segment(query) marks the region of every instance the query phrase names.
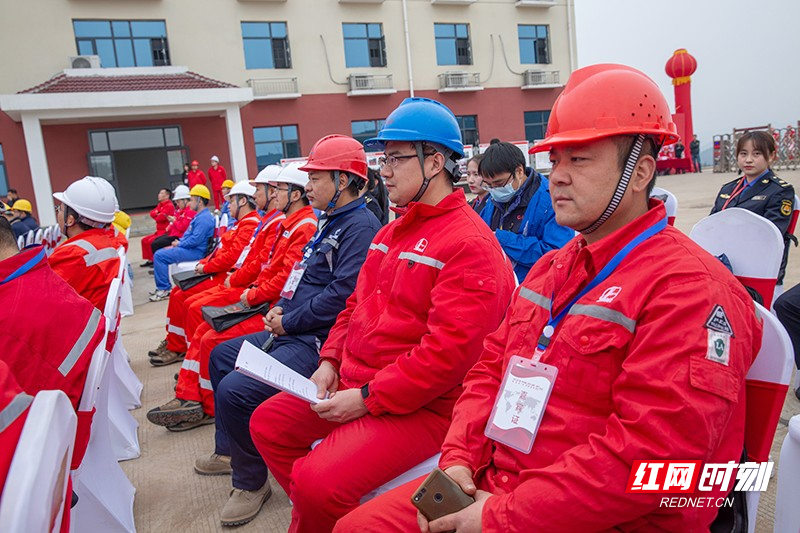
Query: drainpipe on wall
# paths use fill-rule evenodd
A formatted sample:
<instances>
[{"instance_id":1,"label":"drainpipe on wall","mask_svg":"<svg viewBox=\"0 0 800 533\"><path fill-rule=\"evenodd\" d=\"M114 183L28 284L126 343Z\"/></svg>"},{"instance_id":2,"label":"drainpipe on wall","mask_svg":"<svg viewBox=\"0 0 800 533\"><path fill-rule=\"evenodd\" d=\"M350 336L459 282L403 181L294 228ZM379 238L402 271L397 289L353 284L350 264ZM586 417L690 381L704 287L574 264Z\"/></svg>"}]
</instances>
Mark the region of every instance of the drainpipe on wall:
<instances>
[{"instance_id":1,"label":"drainpipe on wall","mask_svg":"<svg viewBox=\"0 0 800 533\"><path fill-rule=\"evenodd\" d=\"M407 4L407 0L402 0L403 17L405 41L406 47L408 76L409 84L410 96L414 98L414 91L413 72L411 54L410 39L408 25Z\"/></svg>"},{"instance_id":2,"label":"drainpipe on wall","mask_svg":"<svg viewBox=\"0 0 800 533\"><path fill-rule=\"evenodd\" d=\"M571 74L575 70L574 61L574 23L573 19L574 11L574 5L573 0L567 0L566 6L567 8L568 43L569 65L569 73Z\"/></svg>"}]
</instances>

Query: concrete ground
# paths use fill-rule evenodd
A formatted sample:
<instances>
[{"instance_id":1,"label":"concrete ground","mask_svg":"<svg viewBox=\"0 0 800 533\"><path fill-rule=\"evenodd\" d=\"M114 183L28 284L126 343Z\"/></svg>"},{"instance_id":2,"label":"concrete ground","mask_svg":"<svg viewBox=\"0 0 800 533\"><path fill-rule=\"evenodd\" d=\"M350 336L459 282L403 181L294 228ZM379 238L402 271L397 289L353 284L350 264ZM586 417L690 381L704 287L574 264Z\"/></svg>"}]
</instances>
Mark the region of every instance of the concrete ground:
<instances>
[{"instance_id":1,"label":"concrete ground","mask_svg":"<svg viewBox=\"0 0 800 533\"><path fill-rule=\"evenodd\" d=\"M146 411L173 398L173 377L180 365L156 368L148 364L147 351L154 348L164 336L164 324L167 302L151 303L147 301L147 293L154 289L153 279L140 267L140 236L131 239L129 256L135 272L134 302L136 314L124 319L122 327L124 343L132 359L132 367L145 385L142 397L143 407L133 412L140 425L139 436L142 453L140 458L122 463L123 468L137 489L134 512L137 529L141 532L203 532L222 531L219 521L219 512L227 499L230 488L230 476L208 477L196 475L193 471L195 457L213 452L214 426L207 426L183 433L172 433L145 420ZM710 211L712 201L722 184L736 178L734 174L705 173L659 177L658 185L671 191L678 197L679 205L676 227L686 232ZM272 480L273 495L257 518L249 524L236 529L241 532L258 531L284 532L289 526L291 509L287 496ZM787 432L788 419L800 413L800 403L790 391L785 402L771 453L778 470L780 447ZM777 477L770 482L768 491L762 494L756 526L758 532L772 532ZM800 281L800 250L792 249L785 285L791 287ZM800 191L800 171L778 173ZM134 235L151 225L146 216L134 216Z\"/></svg>"}]
</instances>

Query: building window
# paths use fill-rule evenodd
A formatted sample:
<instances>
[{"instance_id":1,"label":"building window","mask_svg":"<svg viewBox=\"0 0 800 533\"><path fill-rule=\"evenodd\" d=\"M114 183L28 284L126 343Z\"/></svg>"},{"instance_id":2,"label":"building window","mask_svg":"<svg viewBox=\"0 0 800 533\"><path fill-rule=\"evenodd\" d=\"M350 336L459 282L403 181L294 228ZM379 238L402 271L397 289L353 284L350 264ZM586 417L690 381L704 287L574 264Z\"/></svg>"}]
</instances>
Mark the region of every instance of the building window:
<instances>
[{"instance_id":1,"label":"building window","mask_svg":"<svg viewBox=\"0 0 800 533\"><path fill-rule=\"evenodd\" d=\"M0 143L0 196L5 196L8 192L8 185L6 168L2 146Z\"/></svg>"},{"instance_id":2,"label":"building window","mask_svg":"<svg viewBox=\"0 0 800 533\"><path fill-rule=\"evenodd\" d=\"M119 20L72 20L79 55L99 55L102 67L164 66L170 64L165 22L142 20L135 21Z\"/></svg>"},{"instance_id":3,"label":"building window","mask_svg":"<svg viewBox=\"0 0 800 533\"><path fill-rule=\"evenodd\" d=\"M291 68L291 60L288 41L287 26L286 22L241 22L246 69L278 69Z\"/></svg>"},{"instance_id":4,"label":"building window","mask_svg":"<svg viewBox=\"0 0 800 533\"><path fill-rule=\"evenodd\" d=\"M456 116L461 132L463 143L465 145L471 145L477 147L479 144L479 140L477 120L477 115L464 115L462 116Z\"/></svg>"},{"instance_id":5,"label":"building window","mask_svg":"<svg viewBox=\"0 0 800 533\"><path fill-rule=\"evenodd\" d=\"M386 67L386 60L385 43L381 23L342 23L343 30L346 68L361 67Z\"/></svg>"},{"instance_id":6,"label":"building window","mask_svg":"<svg viewBox=\"0 0 800 533\"><path fill-rule=\"evenodd\" d=\"M357 140L363 144L366 140L377 136L385 121L381 119L379 120L371 120L353 121L351 122L352 136Z\"/></svg>"},{"instance_id":7,"label":"building window","mask_svg":"<svg viewBox=\"0 0 800 533\"><path fill-rule=\"evenodd\" d=\"M468 24L448 24L434 23L437 61L437 65L471 65L472 63Z\"/></svg>"},{"instance_id":8,"label":"building window","mask_svg":"<svg viewBox=\"0 0 800 533\"><path fill-rule=\"evenodd\" d=\"M550 59L549 38L549 30L547 25L518 25L520 60L521 64L547 64L551 63Z\"/></svg>"},{"instance_id":9,"label":"building window","mask_svg":"<svg viewBox=\"0 0 800 533\"><path fill-rule=\"evenodd\" d=\"M550 114L550 110L546 111L532 111L524 112L525 134L526 138L529 142L544 139Z\"/></svg>"},{"instance_id":10,"label":"building window","mask_svg":"<svg viewBox=\"0 0 800 533\"><path fill-rule=\"evenodd\" d=\"M254 135L257 164L259 170L271 164L278 164L282 158L293 158L300 157L300 149L298 137L298 127L295 125L287 125L285 126L263 127L254 128Z\"/></svg>"}]
</instances>

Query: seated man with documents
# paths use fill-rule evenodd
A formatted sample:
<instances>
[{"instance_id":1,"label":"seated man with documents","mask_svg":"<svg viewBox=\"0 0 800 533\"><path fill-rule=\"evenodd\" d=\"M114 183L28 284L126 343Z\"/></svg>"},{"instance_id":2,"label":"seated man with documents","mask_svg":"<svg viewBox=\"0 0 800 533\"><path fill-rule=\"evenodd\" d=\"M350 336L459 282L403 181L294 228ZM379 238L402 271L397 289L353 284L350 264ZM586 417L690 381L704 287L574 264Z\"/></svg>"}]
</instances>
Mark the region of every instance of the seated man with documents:
<instances>
[{"instance_id":1,"label":"seated man with documents","mask_svg":"<svg viewBox=\"0 0 800 533\"><path fill-rule=\"evenodd\" d=\"M243 357L249 355L253 364L246 366L265 379L270 357L283 364L282 369L293 369L298 382L305 381L317 368L320 347L355 286L357 277L380 223L365 206L364 199L359 197L359 190L366 185L367 167L365 151L357 140L341 135L330 135L318 141L302 169L308 172L307 196L312 206L324 211L317 232L303 250L302 259L296 263L281 293L281 298L264 319L266 331L237 338L218 345L210 354L209 368L216 413L216 440L214 454L197 459L195 470L203 475L232 474L233 491L221 514L221 523L226 526L243 524L253 519L271 493L267 470L250 437L249 422L252 411L265 400L277 393L276 389L233 369L244 343ZM311 387L311 395L316 395L316 389ZM271 375L281 383L280 376Z\"/></svg>"},{"instance_id":2,"label":"seated man with documents","mask_svg":"<svg viewBox=\"0 0 800 533\"><path fill-rule=\"evenodd\" d=\"M293 503L291 531L322 533L331 530L338 519L357 506L364 495L439 452L450 422L453 405L461 392L461 381L478 358L484 337L499 325L515 285L512 267L490 229L467 203L462 189L453 187L458 180L458 161L464 153L459 126L453 113L439 102L423 98L407 98L389 115L378 137L365 142L369 148L385 151L380 170L400 217L382 228L372 243L355 289L321 350L319 367L312 377L322 398L327 392L331 399L312 405L285 392L272 397L254 411L250 425L252 438L268 467ZM311 451L310 446L318 439L324 440Z\"/></svg>"}]
</instances>

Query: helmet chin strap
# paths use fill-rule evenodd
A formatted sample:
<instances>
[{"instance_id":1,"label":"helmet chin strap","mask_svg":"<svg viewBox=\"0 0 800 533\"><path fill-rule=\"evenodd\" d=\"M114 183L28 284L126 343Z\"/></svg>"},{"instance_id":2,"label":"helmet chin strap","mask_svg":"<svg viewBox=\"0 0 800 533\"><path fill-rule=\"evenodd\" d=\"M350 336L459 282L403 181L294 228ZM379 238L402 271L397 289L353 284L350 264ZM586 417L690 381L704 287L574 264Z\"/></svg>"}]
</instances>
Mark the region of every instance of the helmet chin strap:
<instances>
[{"instance_id":1,"label":"helmet chin strap","mask_svg":"<svg viewBox=\"0 0 800 533\"><path fill-rule=\"evenodd\" d=\"M334 184L336 188L336 191L332 198L329 202L325 211L329 216L333 211L337 203L342 192L338 187L339 179L341 174L339 170L333 170L332 173L332 177Z\"/></svg>"},{"instance_id":2,"label":"helmet chin strap","mask_svg":"<svg viewBox=\"0 0 800 533\"><path fill-rule=\"evenodd\" d=\"M618 207L627 189L633 171L639 159L645 138L645 134L637 134L634 142L628 155L625 166L618 182L614 193L607 207L598 219L586 228L578 231L583 234L589 234L596 230L609 219Z\"/></svg>"},{"instance_id":3,"label":"helmet chin strap","mask_svg":"<svg viewBox=\"0 0 800 533\"><path fill-rule=\"evenodd\" d=\"M423 144L420 142L413 142L421 168L422 172L423 182L420 188L416 194L413 198L409 203L419 201L426 191L432 178L426 177L425 172L425 155L423 151ZM405 207L404 205L399 207Z\"/></svg>"}]
</instances>

